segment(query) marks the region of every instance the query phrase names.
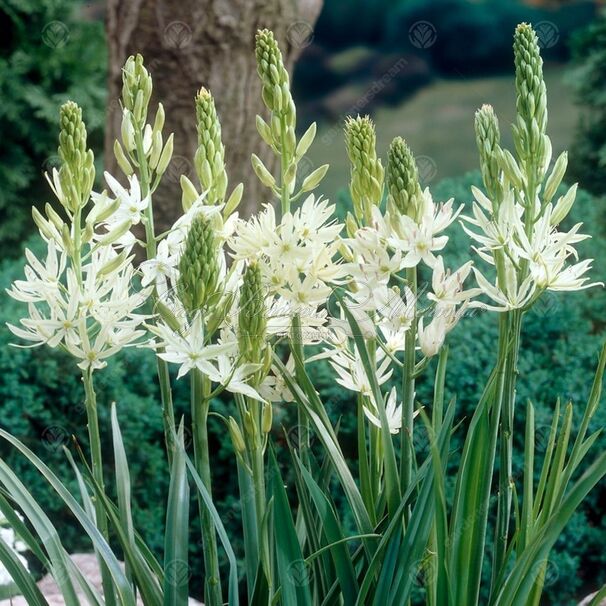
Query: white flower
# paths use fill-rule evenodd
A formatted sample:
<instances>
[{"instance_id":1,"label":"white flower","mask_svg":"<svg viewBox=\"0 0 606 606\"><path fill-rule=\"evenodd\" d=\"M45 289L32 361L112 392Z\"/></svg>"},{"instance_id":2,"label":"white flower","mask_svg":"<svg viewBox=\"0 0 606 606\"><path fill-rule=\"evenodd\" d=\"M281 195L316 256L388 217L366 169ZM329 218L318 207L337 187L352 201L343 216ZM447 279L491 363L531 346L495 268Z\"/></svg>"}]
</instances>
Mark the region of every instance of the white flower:
<instances>
[{"instance_id":1,"label":"white flower","mask_svg":"<svg viewBox=\"0 0 606 606\"><path fill-rule=\"evenodd\" d=\"M158 351L157 355L162 359L168 362L180 365L178 375L179 379L195 367L209 377L212 373L216 374L220 371L210 363L223 354L235 353L237 345L233 342L218 344L205 344L202 315L197 312L191 323L183 329L182 333L177 333L163 323L147 327L162 340L152 345L157 348L161 348L165 351Z\"/></svg>"},{"instance_id":2,"label":"white flower","mask_svg":"<svg viewBox=\"0 0 606 606\"><path fill-rule=\"evenodd\" d=\"M452 274L444 269L443 257L439 256L433 269L432 282L432 287L433 291L427 294L427 298L435 302L454 304L458 304L478 294L480 289L463 290L463 284L470 272L472 267L472 261L467 262Z\"/></svg>"},{"instance_id":3,"label":"white flower","mask_svg":"<svg viewBox=\"0 0 606 606\"><path fill-rule=\"evenodd\" d=\"M363 395L371 396L372 393L367 375L357 350L353 353L344 348L340 348L332 350L328 350L327 355L331 365L338 375L336 381L345 388ZM376 367L374 371L377 383L381 385L387 381L392 376L393 370L389 368L391 361L382 350L378 350L376 354Z\"/></svg>"},{"instance_id":4,"label":"white flower","mask_svg":"<svg viewBox=\"0 0 606 606\"><path fill-rule=\"evenodd\" d=\"M479 270L472 268L481 292L490 298L497 305L492 305L479 301L472 301L469 306L500 312L523 308L530 302L534 295L536 290L536 285L531 275L527 276L520 285L518 281L516 269L506 260L504 263L505 268L504 275L504 290L498 283L493 285L487 280Z\"/></svg>"},{"instance_id":5,"label":"white flower","mask_svg":"<svg viewBox=\"0 0 606 606\"><path fill-rule=\"evenodd\" d=\"M424 356L428 357L432 357L438 354L443 345L448 332L450 332L458 322L464 313L467 307L465 304L458 309L454 305L444 304L438 304L435 309L433 316L429 324L425 327L423 316L419 319L417 331L419 346Z\"/></svg>"},{"instance_id":6,"label":"white flower","mask_svg":"<svg viewBox=\"0 0 606 606\"><path fill-rule=\"evenodd\" d=\"M147 286L154 283L160 295L166 293L168 286L167 280L175 281L177 276L178 254L170 254L168 243L165 239L158 244L156 257L143 262L139 267L142 274L142 286Z\"/></svg>"},{"instance_id":7,"label":"white flower","mask_svg":"<svg viewBox=\"0 0 606 606\"><path fill-rule=\"evenodd\" d=\"M104 175L106 181L115 198L119 200L120 203L117 210L108 220L108 225L114 225L119 224L127 220L133 225L138 224L143 217L149 203L149 195L144 198L141 197L141 188L137 176L134 174L128 177L129 185L128 189L122 186L107 170Z\"/></svg>"},{"instance_id":8,"label":"white flower","mask_svg":"<svg viewBox=\"0 0 606 606\"><path fill-rule=\"evenodd\" d=\"M207 375L212 381L222 385L229 391L233 393L239 393L260 401L264 401L264 399L253 387L246 382L261 366L257 364L243 364L238 366L226 355L218 355L216 359L216 365L209 365Z\"/></svg>"},{"instance_id":9,"label":"white flower","mask_svg":"<svg viewBox=\"0 0 606 606\"><path fill-rule=\"evenodd\" d=\"M404 255L402 262L402 267L415 267L422 261L430 267L434 266L436 259L433 253L444 248L448 240L448 236L437 236L443 231L455 220L462 210L462 204L457 210L453 210L453 203L452 199L441 205L436 205L433 201L430 193L427 188L423 193L419 215L416 219L400 214L390 217L393 228L393 232L389 239L389 244L396 250L401 250Z\"/></svg>"},{"instance_id":10,"label":"white flower","mask_svg":"<svg viewBox=\"0 0 606 606\"><path fill-rule=\"evenodd\" d=\"M385 405L385 409L390 433L395 434L399 433L402 425L402 405L397 403L397 397L396 388L392 387ZM363 406L364 413L371 423L380 428L382 427L379 416L379 412L373 399L371 400L374 407L372 411L367 405Z\"/></svg>"}]
</instances>

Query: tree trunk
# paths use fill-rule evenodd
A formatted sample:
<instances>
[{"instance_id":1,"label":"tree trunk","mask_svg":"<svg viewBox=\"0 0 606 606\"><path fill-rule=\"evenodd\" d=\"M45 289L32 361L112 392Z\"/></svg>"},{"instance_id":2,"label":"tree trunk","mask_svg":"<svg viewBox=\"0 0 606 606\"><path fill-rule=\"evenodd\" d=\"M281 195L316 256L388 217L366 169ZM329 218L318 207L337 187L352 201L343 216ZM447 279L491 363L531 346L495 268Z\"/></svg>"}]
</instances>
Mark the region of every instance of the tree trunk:
<instances>
[{"instance_id":1,"label":"tree trunk","mask_svg":"<svg viewBox=\"0 0 606 606\"><path fill-rule=\"evenodd\" d=\"M229 183L228 193L241 181L245 187L240 213L246 216L256 211L267 198L267 190L260 185L251 168L250 157L253 152L272 165L268 149L258 136L255 125L255 114L264 114L255 62L254 40L257 29L266 27L273 30L281 46L287 68L291 70L297 56L311 38L313 26L320 12L323 0L107 0L107 30L109 49L109 102L105 143L105 159L107 170L114 173L116 165L112 150L113 140L119 136L121 115L119 101L121 86L121 69L126 58L132 54L141 53L154 81L153 107L160 100L166 109L166 133L175 132L175 146L173 159L154 197L154 209L158 224L157 233L167 229L181 213L179 177L185 173L196 183L192 160L197 146L195 121L194 96L202 85L213 93L221 120Z\"/></svg>"}]
</instances>

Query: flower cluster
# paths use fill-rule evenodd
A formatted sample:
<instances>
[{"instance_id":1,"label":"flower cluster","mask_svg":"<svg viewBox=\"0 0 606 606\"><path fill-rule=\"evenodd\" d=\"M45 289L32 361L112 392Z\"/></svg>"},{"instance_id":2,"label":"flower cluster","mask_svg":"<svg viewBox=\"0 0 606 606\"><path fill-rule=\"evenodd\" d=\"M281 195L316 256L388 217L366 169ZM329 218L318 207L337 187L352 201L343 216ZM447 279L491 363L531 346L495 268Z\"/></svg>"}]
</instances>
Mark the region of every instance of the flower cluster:
<instances>
[{"instance_id":1,"label":"flower cluster","mask_svg":"<svg viewBox=\"0 0 606 606\"><path fill-rule=\"evenodd\" d=\"M63 162L60 170L53 169L49 182L63 209L63 217L47 203L44 215L34 210L34 218L47 247L46 258L38 259L31 250L26 250L25 280L16 280L8 292L12 297L28 304L29 316L20 321L21 326L8 326L15 335L35 345L47 344L52 347L60 346L78 359L78 365L82 370L103 368L108 358L124 347L137 343L144 334L141 325L145 317L137 312L150 292L146 289L136 292L132 285L135 272L131 250L135 240L130 227L139 223L149 200L142 197L138 181L133 175L129 180L129 188L124 188L110 174L105 175L112 194L92 192L92 173L82 168L93 163L82 158L92 158L92 152L86 150L86 133L79 108L69 101L61 109L60 156Z\"/></svg>"},{"instance_id":2,"label":"flower cluster","mask_svg":"<svg viewBox=\"0 0 606 606\"><path fill-rule=\"evenodd\" d=\"M309 195L295 212L286 212L278 223L274 208L269 205L257 216L247 221L240 220L230 244L235 260L253 261L259 264L267 292L268 316L268 333L278 335L288 334L294 314L300 317L306 341L315 342L322 339L321 327L325 325L326 317L325 303L332 293L331 284L337 284L345 277L345 269L337 258L339 243L338 237L343 227L333 217L335 207L326 200Z\"/></svg>"}]
</instances>

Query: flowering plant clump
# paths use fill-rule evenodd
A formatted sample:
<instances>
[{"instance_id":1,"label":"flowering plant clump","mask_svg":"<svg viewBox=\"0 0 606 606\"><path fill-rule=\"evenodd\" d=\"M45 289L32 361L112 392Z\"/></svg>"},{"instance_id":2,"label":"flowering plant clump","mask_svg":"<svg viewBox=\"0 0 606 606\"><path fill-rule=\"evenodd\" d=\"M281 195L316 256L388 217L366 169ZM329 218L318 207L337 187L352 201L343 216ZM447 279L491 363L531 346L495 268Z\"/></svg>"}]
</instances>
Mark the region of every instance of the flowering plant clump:
<instances>
[{"instance_id":1,"label":"flowering plant clump","mask_svg":"<svg viewBox=\"0 0 606 606\"><path fill-rule=\"evenodd\" d=\"M1 429L0 435L32 463L70 509L98 556L103 584L101 596L67 556L60 535L21 480L0 460L1 509L34 557L51 571L68 605L77 604L81 593L93 604L187 605L191 575L204 578L204 604L409 604L422 576L424 604L456 606L479 605L480 589L492 606L538 605L552 548L563 528L590 490L606 475L606 453L599 453L582 476L575 474L598 436L587 432L600 400L606 350L601 351L591 395L583 411L555 404L546 453L534 453L534 407L516 402L519 347L525 315L547 290L571 291L600 286L590 281L591 260L579 260L575 246L585 238L578 224L567 231L559 227L574 203L576 185L557 197L568 159L564 152L552 163L542 65L537 38L531 26L522 23L514 35L517 105L513 153L501 147L499 125L491 106L483 106L476 114L475 126L484 188L474 188L471 207L434 199L429 189L421 188L413 151L400 136L390 143L384 163L379 157L374 126L369 117L350 117L345 124L345 146L351 165L351 208L342 224L336 217L335 205L316 193L329 166L322 166L298 180L299 166L316 137L315 123L297 138L296 111L280 50L271 31L258 32L255 52L267 115L256 119L260 137L278 158L276 175L253 154L253 171L280 204L268 204L248 220L236 213L246 185L230 185L217 110L211 93L203 87L194 100L198 147L193 159L197 181L181 176L183 214L166 234L155 234L152 198L172 157L172 136L164 134L164 111L160 103L150 120L152 81L141 56L128 58L123 73L121 138L113 148L122 176L105 175L106 189L95 193L93 159L80 109L70 101L60 108L59 168L47 177L58 202L33 215L48 252L42 260L26 250L25 279L15 281L8 294L27 304L27 315L11 330L24 346L48 345L69 351L82 374L91 450L79 463L66 451L80 490L75 497L28 447ZM128 459L120 433L121 410L110 404L115 476L106 490L97 409L94 380L109 358L125 347L146 348L156 359L170 486L166 499L166 526L163 559L157 559L133 526ZM499 328L494 367L471 419L460 419L455 400L445 402L448 333L460 322L473 322L472 308L493 312ZM230 436L237 470L244 549L241 577L230 540L212 500L219 479L213 475L207 422L216 396L227 397L229 414L221 417ZM314 385L311 364L327 358L336 382L353 395L358 434L355 470L347 465L338 434ZM293 486L285 486L275 452L274 410L282 406L296 410L298 431L286 433ZM0 540L0 560L30 604L46 605L24 562ZM446 267L447 229L464 229L474 241L473 256L459 267ZM203 570L189 569L190 489L195 493L204 549ZM174 418L170 367L191 389L191 413L187 421ZM514 431L525 431L524 472L513 476ZM422 375L435 384L432 401L418 401L416 384ZM490 518L495 520L493 552L484 553ZM454 431L462 433L463 450L454 453L449 441ZM423 457L414 449L420 435L430 447ZM136 263L135 248L143 248L146 259ZM192 435L191 453L183 435Z\"/></svg>"}]
</instances>

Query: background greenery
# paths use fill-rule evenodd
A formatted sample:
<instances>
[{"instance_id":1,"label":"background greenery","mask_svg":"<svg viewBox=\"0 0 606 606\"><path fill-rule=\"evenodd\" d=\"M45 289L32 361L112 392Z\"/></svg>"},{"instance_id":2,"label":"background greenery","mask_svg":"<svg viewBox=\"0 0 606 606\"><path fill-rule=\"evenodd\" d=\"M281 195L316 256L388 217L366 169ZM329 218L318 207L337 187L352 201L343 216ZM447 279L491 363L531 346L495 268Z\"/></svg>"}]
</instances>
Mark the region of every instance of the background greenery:
<instances>
[{"instance_id":1,"label":"background greenery","mask_svg":"<svg viewBox=\"0 0 606 606\"><path fill-rule=\"evenodd\" d=\"M308 117L323 121L312 153L315 166L329 160L333 164L324 191L337 200L342 213L349 201L342 187L349 180L341 132L343 114L396 57L406 56L408 68L362 111L371 111L376 119L380 148L386 148L392 135L405 135L418 155L432 162L423 175L438 200L452 197L468 204L470 184L479 182L477 173L462 174L477 164L472 130L473 110L483 102L495 103L505 132L514 110L510 36L515 23L525 20L555 23L560 41L546 49L551 131L556 151L570 145L577 119L570 90L562 82L564 61L571 57L577 67L568 77L585 108L571 157L575 178L594 193L581 192L570 221L583 221L594 238L580 246L582 256L596 258L593 279L606 280L606 224L603 201L606 130L606 99L603 74L606 70L606 27L601 19L573 36L572 52L567 42L572 32L591 18L591 2L574 3L557 12L502 0L471 3L463 0L404 1L328 0L318 24L313 45L307 48L295 75L297 98ZM51 199L41 174L55 164L58 105L69 97L82 105L95 152L101 151L106 99L104 87L106 55L102 24L88 18L77 0L0 0L0 30L9 33L0 38L0 181L0 324L18 321L23 308L4 293L12 281L22 275L22 242L32 231L30 207ZM537 408L537 425L546 429L557 397L581 404L587 395L598 351L603 339L606 296L602 288L580 293L548 296L526 319L519 370L518 403L531 399ZM0 424L44 457L66 479L71 478L61 447L87 444L81 384L70 359L49 349L15 349L8 329L0 328ZM116 400L131 466L137 524L152 548L161 551L167 477L153 353L131 348L97 375L101 425L107 430L109 403ZM606 579L606 489L595 491L561 538L548 578L547 603L565 606ZM457 395L459 418L469 417L493 362L496 321L494 315L480 314L461 323L450 338L451 349L447 383L450 394ZM219 509L232 536L239 537L237 489L228 436L217 417L211 417L213 465ZM334 420L339 420L345 452L355 459L355 403L351 395L335 383L325 362L314 368L321 392ZM32 469L2 444L0 451L52 515L71 549L87 549L70 518ZM405 33L419 19L433 23L440 35L430 49L416 49ZM470 256L470 243L458 226L453 226L446 258L451 265L463 262ZM288 405L277 411L272 440L283 447L285 431L296 431L294 411ZM187 379L175 382L177 413L188 415ZM198 528L191 528L193 569L202 566ZM421 382L417 393L420 403L429 398L431 386ZM214 410L231 412L232 401L216 401ZM605 406L595 417L595 428L606 426ZM105 460L111 475L111 444L104 443ZM421 456L427 448L421 437L416 445ZM36 251L41 244L35 236L28 244ZM606 436L596 447L606 449ZM520 447L522 432L515 435Z\"/></svg>"}]
</instances>

